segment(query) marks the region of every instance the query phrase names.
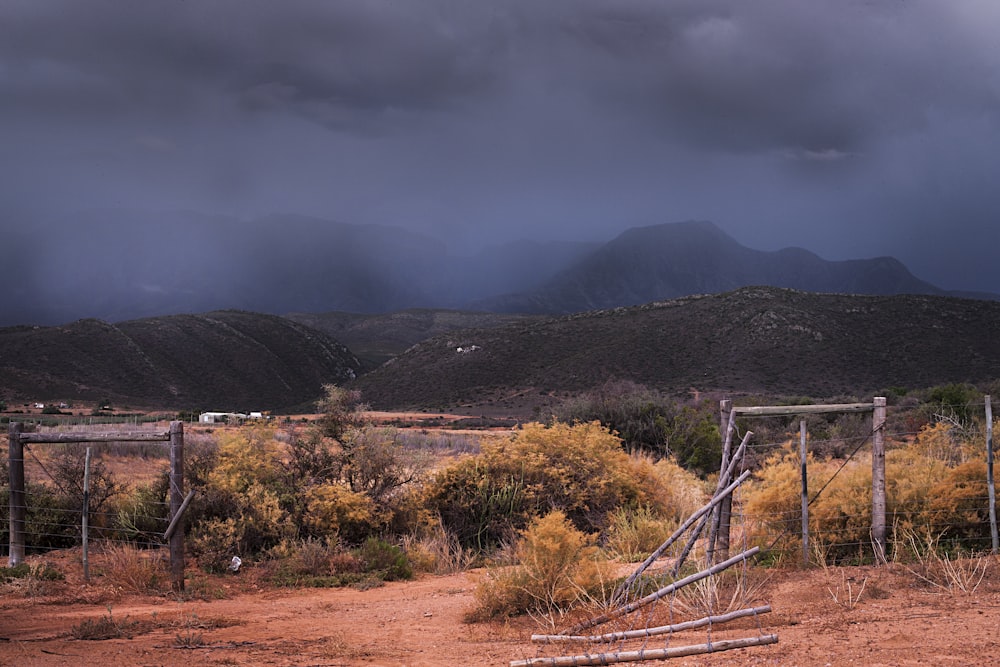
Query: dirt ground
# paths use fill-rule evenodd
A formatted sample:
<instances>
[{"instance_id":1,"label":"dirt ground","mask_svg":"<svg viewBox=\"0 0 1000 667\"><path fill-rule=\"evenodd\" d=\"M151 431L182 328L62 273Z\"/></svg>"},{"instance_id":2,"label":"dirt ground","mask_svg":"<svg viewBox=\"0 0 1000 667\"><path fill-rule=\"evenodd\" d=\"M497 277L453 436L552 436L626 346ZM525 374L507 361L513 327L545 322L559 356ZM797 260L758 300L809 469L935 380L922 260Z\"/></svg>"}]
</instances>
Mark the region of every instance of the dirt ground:
<instances>
[{"instance_id":1,"label":"dirt ground","mask_svg":"<svg viewBox=\"0 0 1000 667\"><path fill-rule=\"evenodd\" d=\"M549 632L545 619L520 618L507 622L468 624L462 618L473 605L473 591L481 570L443 576L423 575L411 582L395 582L371 589L274 589L263 586L252 568L224 578L192 573L186 594L126 595L96 577L85 585L75 564L80 552L50 554L46 558L68 576L65 582L44 582L29 588L6 583L0 591L0 665L382 665L509 665L510 661L602 650L595 646L548 647L531 644L531 634ZM753 604L770 604L772 613L713 628L711 640L777 634L778 644L643 664L700 665L1000 665L1000 560L989 559L986 577L972 594L928 583L901 566L761 570L751 570L756 582ZM704 629L646 640L645 649L707 643L710 635ZM74 639L84 626L104 621L121 630L124 637L101 640ZM674 622L692 617L676 615ZM570 621L561 618L560 629Z\"/></svg>"}]
</instances>

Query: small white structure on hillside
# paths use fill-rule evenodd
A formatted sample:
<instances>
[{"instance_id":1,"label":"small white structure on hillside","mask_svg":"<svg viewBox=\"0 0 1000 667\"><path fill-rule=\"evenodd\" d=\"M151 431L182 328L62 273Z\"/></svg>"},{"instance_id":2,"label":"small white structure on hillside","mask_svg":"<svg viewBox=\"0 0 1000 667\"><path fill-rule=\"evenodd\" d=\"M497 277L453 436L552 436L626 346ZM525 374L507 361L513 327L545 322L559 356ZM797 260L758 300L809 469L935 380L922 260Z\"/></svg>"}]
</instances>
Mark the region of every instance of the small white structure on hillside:
<instances>
[{"instance_id":1,"label":"small white structure on hillside","mask_svg":"<svg viewBox=\"0 0 1000 667\"><path fill-rule=\"evenodd\" d=\"M236 423L241 422L247 419L247 415L242 413L224 412L206 412L199 415L199 423L209 424L220 423Z\"/></svg>"}]
</instances>

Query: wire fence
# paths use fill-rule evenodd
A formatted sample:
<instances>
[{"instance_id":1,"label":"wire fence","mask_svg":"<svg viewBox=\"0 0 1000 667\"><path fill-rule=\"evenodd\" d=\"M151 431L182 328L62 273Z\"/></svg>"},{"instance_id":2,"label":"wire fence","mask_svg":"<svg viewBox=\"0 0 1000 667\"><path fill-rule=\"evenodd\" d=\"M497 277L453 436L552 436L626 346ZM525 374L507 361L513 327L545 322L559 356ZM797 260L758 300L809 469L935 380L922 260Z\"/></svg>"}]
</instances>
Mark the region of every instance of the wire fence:
<instances>
[{"instance_id":1,"label":"wire fence","mask_svg":"<svg viewBox=\"0 0 1000 667\"><path fill-rule=\"evenodd\" d=\"M990 498L987 487L986 444L982 402L937 406L938 420L954 429L944 442L924 442L929 438L927 428L911 428L911 409L888 406L887 423L894 428L887 431L887 521L890 555L931 546L982 553L991 549ZM816 558L840 561L872 560L871 418L859 415L833 423L828 420L815 420L808 439L809 537ZM88 520L91 539L132 544L142 548L164 547L170 512L167 449L161 443L93 443L95 469ZM790 432L795 419L785 419L774 428L774 417L741 417L736 439L759 426L767 436L750 440L744 466L755 471L754 477L734 497L732 525L748 539L775 554L793 554L801 549L803 537L799 460L795 433ZM82 471L63 445L25 445L26 491L26 546L30 554L78 546L82 539ZM104 457L114 457L117 467L128 472L143 463L143 478L102 486L101 464ZM0 460L0 505L9 506L6 450ZM7 511L0 514L0 554L8 556L9 532ZM422 449L430 446L417 433L407 446ZM957 412L971 416L967 422L950 419ZM463 439L458 451L475 451ZM814 437L813 433L825 434L840 429L833 437Z\"/></svg>"},{"instance_id":2,"label":"wire fence","mask_svg":"<svg viewBox=\"0 0 1000 667\"><path fill-rule=\"evenodd\" d=\"M755 470L754 480L737 494L733 510L733 525L752 541L765 547L773 560L800 553L805 539L810 547L809 561L844 562L870 562L883 558L901 559L934 549L950 553L984 553L996 549L996 501L992 490L992 429L983 416L992 416L987 395L984 401L925 407L928 416L921 428L908 428L915 422L912 407L887 408L887 423L901 428L886 431L886 554L877 554L873 546L872 434L869 420L868 432L833 438L807 438L806 474L808 531L803 530L802 465L796 434L786 432L779 439L751 442L746 465ZM757 416L742 420L743 430L752 429L771 417ZM838 457L815 455L819 452L838 452ZM822 431L829 425L822 422L818 430ZM762 428L772 436L775 429Z\"/></svg>"},{"instance_id":3,"label":"wire fence","mask_svg":"<svg viewBox=\"0 0 1000 667\"><path fill-rule=\"evenodd\" d=\"M8 439L0 460L0 502L4 507L0 525L0 555L11 557L10 510L23 512L23 550L30 555L76 547L86 543L123 544L142 549L155 549L168 546L164 534L169 524L170 509L169 484L170 463L168 442L120 441L111 439L128 433L160 437L163 433L148 426L138 431L132 423L118 421L116 425L101 424L102 432L110 438L105 442L71 443L72 435L86 429L88 425L64 426L50 432L65 438L64 442L21 443L22 457L12 458ZM21 469L22 502L15 507L11 503L11 468Z\"/></svg>"}]
</instances>

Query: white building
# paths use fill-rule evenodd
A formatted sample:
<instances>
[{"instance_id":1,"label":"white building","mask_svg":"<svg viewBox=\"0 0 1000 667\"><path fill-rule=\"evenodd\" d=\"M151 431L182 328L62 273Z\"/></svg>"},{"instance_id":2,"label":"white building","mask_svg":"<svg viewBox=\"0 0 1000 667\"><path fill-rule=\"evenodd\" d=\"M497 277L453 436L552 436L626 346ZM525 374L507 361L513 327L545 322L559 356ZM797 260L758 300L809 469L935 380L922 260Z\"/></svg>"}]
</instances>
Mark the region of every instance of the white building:
<instances>
[{"instance_id":1,"label":"white building","mask_svg":"<svg viewBox=\"0 0 1000 667\"><path fill-rule=\"evenodd\" d=\"M209 424L220 423L237 423L247 419L247 415L242 413L224 412L206 412L199 415L199 423Z\"/></svg>"}]
</instances>

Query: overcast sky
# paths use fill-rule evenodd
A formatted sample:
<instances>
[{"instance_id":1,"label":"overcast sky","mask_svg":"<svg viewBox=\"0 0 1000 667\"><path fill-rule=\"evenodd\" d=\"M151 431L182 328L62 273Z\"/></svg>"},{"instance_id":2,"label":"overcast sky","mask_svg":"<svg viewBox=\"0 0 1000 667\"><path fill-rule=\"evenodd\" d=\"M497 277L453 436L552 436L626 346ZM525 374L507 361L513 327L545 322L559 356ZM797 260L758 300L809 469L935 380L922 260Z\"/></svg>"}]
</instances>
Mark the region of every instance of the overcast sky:
<instances>
[{"instance_id":1,"label":"overcast sky","mask_svg":"<svg viewBox=\"0 0 1000 667\"><path fill-rule=\"evenodd\" d=\"M0 21L0 225L90 208L185 209L250 218L275 213L299 213L350 222L403 226L444 236L457 250L512 237L607 239L629 226L694 219L711 220L749 247L768 250L801 245L830 260L895 255L919 277L947 289L1000 290L1000 4L992 0L426 0L211 1L2 0Z\"/></svg>"}]
</instances>

